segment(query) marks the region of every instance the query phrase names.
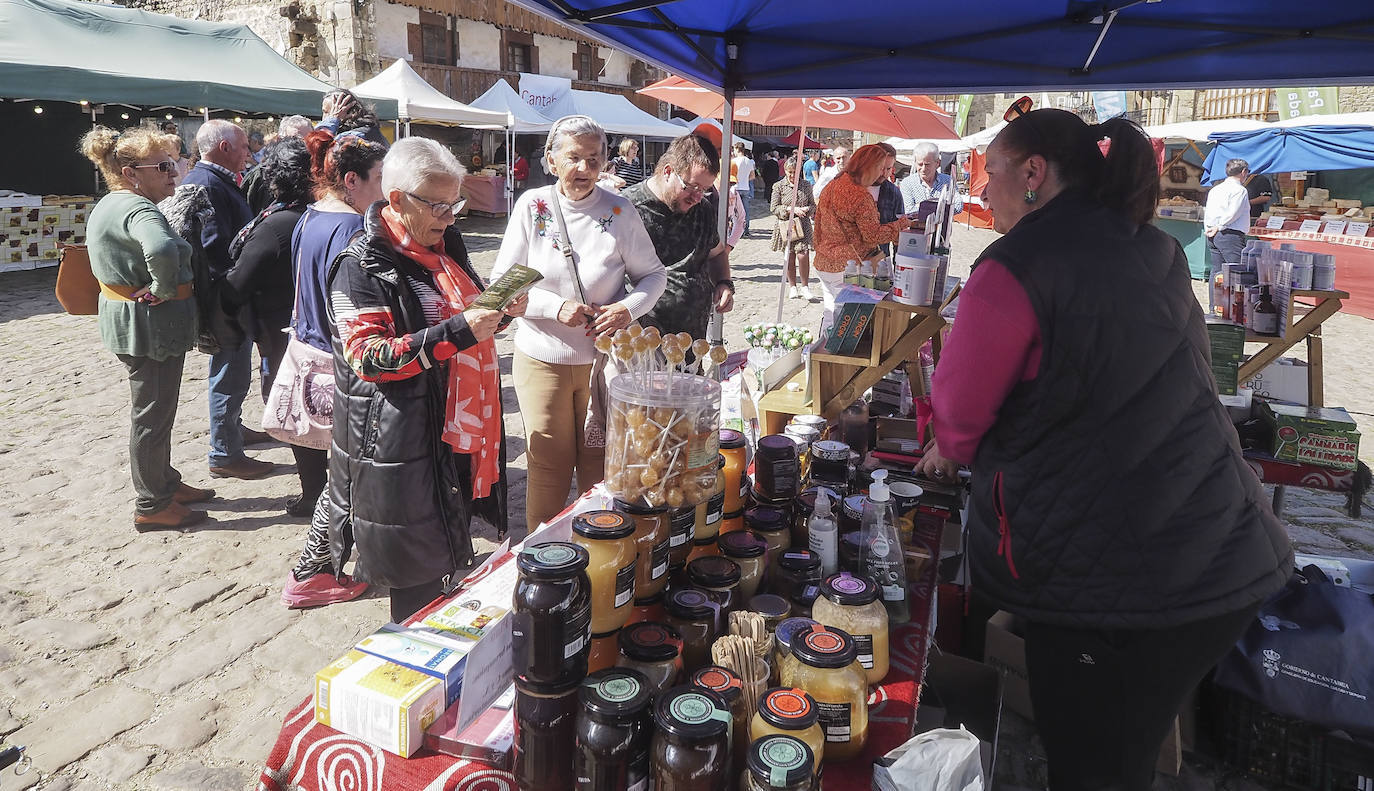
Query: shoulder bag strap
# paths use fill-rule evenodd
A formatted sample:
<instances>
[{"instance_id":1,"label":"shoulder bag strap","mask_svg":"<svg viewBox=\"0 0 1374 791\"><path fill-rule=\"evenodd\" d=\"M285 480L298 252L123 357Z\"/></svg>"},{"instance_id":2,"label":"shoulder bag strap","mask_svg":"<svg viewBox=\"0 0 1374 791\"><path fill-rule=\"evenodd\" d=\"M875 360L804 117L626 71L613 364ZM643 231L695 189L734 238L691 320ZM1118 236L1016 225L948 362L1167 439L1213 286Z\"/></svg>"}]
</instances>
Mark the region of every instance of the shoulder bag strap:
<instances>
[{"instance_id":1,"label":"shoulder bag strap","mask_svg":"<svg viewBox=\"0 0 1374 791\"><path fill-rule=\"evenodd\" d=\"M567 264L573 285L576 291L576 297L580 303L586 304L584 290L575 264L570 237L561 207L561 203L557 183L551 189L551 200L552 212L558 227L559 246Z\"/></svg>"}]
</instances>

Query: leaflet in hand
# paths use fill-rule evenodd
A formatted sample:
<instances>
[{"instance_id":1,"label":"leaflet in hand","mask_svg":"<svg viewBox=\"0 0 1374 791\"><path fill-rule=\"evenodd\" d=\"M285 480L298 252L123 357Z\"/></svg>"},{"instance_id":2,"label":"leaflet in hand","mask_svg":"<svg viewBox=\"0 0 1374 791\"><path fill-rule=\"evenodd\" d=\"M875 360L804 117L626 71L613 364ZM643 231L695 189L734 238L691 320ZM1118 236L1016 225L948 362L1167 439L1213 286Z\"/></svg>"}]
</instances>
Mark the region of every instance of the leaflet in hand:
<instances>
[{"instance_id":1,"label":"leaflet in hand","mask_svg":"<svg viewBox=\"0 0 1374 791\"><path fill-rule=\"evenodd\" d=\"M528 290L544 276L535 269L523 265L515 264L499 278L488 286L470 306L474 307L495 310L503 310L513 301Z\"/></svg>"}]
</instances>

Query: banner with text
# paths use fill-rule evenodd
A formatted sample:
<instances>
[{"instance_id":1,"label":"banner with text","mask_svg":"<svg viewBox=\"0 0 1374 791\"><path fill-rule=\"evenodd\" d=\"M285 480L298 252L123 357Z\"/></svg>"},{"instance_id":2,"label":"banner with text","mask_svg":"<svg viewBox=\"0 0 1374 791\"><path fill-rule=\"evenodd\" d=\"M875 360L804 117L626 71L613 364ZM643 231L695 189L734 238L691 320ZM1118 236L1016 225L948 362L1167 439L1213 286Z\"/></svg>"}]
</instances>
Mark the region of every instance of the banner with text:
<instances>
[{"instance_id":1,"label":"banner with text","mask_svg":"<svg viewBox=\"0 0 1374 791\"><path fill-rule=\"evenodd\" d=\"M1276 88L1278 109L1280 119L1289 119L1306 115L1315 115L1334 114L1339 112L1338 101L1338 89L1334 87L1325 88Z\"/></svg>"},{"instance_id":2,"label":"banner with text","mask_svg":"<svg viewBox=\"0 0 1374 791\"><path fill-rule=\"evenodd\" d=\"M1127 110L1127 95L1125 91L1109 91L1101 92L1095 91L1091 93L1091 98L1096 114L1099 123L1111 118L1125 114Z\"/></svg>"},{"instance_id":3,"label":"banner with text","mask_svg":"<svg viewBox=\"0 0 1374 791\"><path fill-rule=\"evenodd\" d=\"M519 73L519 91L521 99L540 112L544 112L570 93L572 87L570 78L556 77L524 73Z\"/></svg>"},{"instance_id":4,"label":"banner with text","mask_svg":"<svg viewBox=\"0 0 1374 791\"><path fill-rule=\"evenodd\" d=\"M956 135L963 136L964 134L973 96L972 94L961 94L958 98L954 123L954 130Z\"/></svg>"}]
</instances>

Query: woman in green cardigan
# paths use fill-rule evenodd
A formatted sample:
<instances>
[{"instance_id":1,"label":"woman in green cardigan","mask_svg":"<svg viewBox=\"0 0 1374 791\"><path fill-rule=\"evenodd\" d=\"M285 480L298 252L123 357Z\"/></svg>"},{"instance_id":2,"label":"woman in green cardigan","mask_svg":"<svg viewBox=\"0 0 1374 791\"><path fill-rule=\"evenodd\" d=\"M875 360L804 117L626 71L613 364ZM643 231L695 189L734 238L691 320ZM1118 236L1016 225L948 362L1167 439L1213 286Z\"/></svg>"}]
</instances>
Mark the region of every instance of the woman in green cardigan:
<instances>
[{"instance_id":1,"label":"woman in green cardigan","mask_svg":"<svg viewBox=\"0 0 1374 791\"><path fill-rule=\"evenodd\" d=\"M130 446L130 467L137 496L134 525L138 531L181 528L205 519L205 512L190 509L187 504L211 499L215 492L186 485L171 464L171 434L177 410L185 353L192 348L196 327L196 306L191 297L191 247L172 230L156 204L175 190L177 139L146 128L134 128L121 132L98 126L82 137L81 151L99 168L111 192L101 199L89 215L87 239L92 271L100 283L99 326L103 344L127 367L132 399Z\"/></svg>"}]
</instances>

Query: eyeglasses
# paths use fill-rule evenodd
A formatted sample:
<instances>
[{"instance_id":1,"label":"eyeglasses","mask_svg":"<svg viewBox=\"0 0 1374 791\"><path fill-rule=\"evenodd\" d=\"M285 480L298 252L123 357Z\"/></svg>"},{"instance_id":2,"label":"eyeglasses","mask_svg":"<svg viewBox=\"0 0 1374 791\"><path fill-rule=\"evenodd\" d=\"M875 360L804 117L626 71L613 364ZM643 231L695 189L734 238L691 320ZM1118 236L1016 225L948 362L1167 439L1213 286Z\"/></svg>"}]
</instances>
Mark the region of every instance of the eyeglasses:
<instances>
[{"instance_id":1,"label":"eyeglasses","mask_svg":"<svg viewBox=\"0 0 1374 791\"><path fill-rule=\"evenodd\" d=\"M132 165L133 168L155 168L160 172L164 174L174 174L177 170L176 163L170 160L164 160L160 162L152 164L142 164Z\"/></svg>"},{"instance_id":2,"label":"eyeglasses","mask_svg":"<svg viewBox=\"0 0 1374 791\"><path fill-rule=\"evenodd\" d=\"M690 194L701 197L713 191L713 187L709 188L704 188L688 182L677 172L673 172L673 175L677 180L682 188Z\"/></svg>"},{"instance_id":3,"label":"eyeglasses","mask_svg":"<svg viewBox=\"0 0 1374 791\"><path fill-rule=\"evenodd\" d=\"M452 203L431 201L407 191L403 193L428 206L434 217L441 217L447 214L455 214L466 203L466 199L461 199Z\"/></svg>"}]
</instances>

